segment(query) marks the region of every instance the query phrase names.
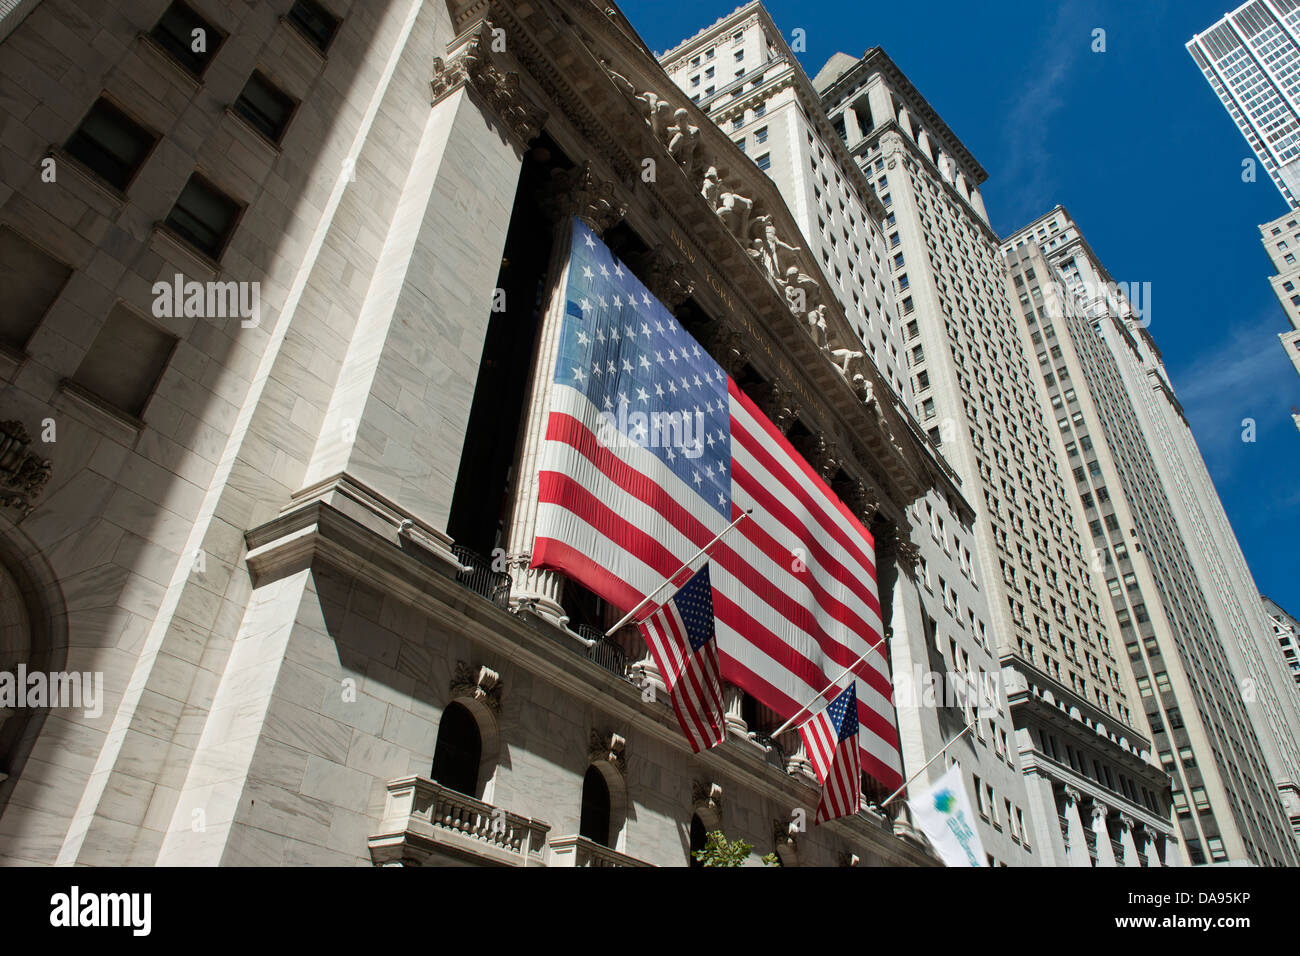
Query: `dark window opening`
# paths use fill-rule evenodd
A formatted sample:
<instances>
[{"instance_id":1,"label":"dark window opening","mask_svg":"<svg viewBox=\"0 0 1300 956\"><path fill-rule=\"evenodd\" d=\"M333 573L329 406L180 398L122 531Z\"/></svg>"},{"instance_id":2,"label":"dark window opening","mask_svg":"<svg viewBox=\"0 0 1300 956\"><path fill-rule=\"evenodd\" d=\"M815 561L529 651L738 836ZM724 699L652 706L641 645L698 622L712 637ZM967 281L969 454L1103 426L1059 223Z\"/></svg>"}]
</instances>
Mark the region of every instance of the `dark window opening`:
<instances>
[{"instance_id":1,"label":"dark window opening","mask_svg":"<svg viewBox=\"0 0 1300 956\"><path fill-rule=\"evenodd\" d=\"M341 20L314 0L295 0L287 19L310 43L323 53L327 51L338 29Z\"/></svg>"},{"instance_id":2,"label":"dark window opening","mask_svg":"<svg viewBox=\"0 0 1300 956\"><path fill-rule=\"evenodd\" d=\"M472 797L477 796L477 786L481 757L481 737L476 721L464 705L453 702L444 711L440 720L433 764L430 774L432 780L450 789Z\"/></svg>"},{"instance_id":3,"label":"dark window opening","mask_svg":"<svg viewBox=\"0 0 1300 956\"><path fill-rule=\"evenodd\" d=\"M706 826L697 814L692 816L690 827L690 867L704 867L703 862L697 859L695 854L705 848L707 840Z\"/></svg>"},{"instance_id":4,"label":"dark window opening","mask_svg":"<svg viewBox=\"0 0 1300 956\"><path fill-rule=\"evenodd\" d=\"M101 98L94 105L65 146L66 152L84 166L118 190L126 190L159 138Z\"/></svg>"},{"instance_id":5,"label":"dark window opening","mask_svg":"<svg viewBox=\"0 0 1300 956\"><path fill-rule=\"evenodd\" d=\"M523 162L497 284L505 293L506 311L490 313L448 521L448 533L454 541L488 558L496 547L504 547L517 473L517 447L527 400L531 365L535 355L554 229L536 200L550 179L551 170L572 165L562 158L551 140L544 135Z\"/></svg>"},{"instance_id":6,"label":"dark window opening","mask_svg":"<svg viewBox=\"0 0 1300 956\"><path fill-rule=\"evenodd\" d=\"M236 112L272 142L278 144L297 106L297 102L280 90L261 72L255 71L250 77L245 87L232 107Z\"/></svg>"},{"instance_id":7,"label":"dark window opening","mask_svg":"<svg viewBox=\"0 0 1300 956\"><path fill-rule=\"evenodd\" d=\"M191 176L164 223L174 233L213 259L219 259L242 211L242 206L196 174Z\"/></svg>"},{"instance_id":8,"label":"dark window opening","mask_svg":"<svg viewBox=\"0 0 1300 956\"><path fill-rule=\"evenodd\" d=\"M226 36L186 4L178 0L170 5L149 34L151 38L185 69L196 77L203 75Z\"/></svg>"},{"instance_id":9,"label":"dark window opening","mask_svg":"<svg viewBox=\"0 0 1300 956\"><path fill-rule=\"evenodd\" d=\"M589 766L585 776L583 786L579 835L607 848L610 842L611 803L609 790L602 774L595 766Z\"/></svg>"}]
</instances>

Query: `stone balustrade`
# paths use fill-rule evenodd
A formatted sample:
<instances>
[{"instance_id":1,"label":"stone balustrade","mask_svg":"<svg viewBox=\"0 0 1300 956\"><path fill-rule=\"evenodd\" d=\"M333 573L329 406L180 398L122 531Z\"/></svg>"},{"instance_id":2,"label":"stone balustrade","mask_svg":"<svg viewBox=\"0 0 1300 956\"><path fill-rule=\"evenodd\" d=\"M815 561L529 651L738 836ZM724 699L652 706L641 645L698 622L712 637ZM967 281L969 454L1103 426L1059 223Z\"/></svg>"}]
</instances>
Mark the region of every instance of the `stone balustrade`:
<instances>
[{"instance_id":1,"label":"stone balustrade","mask_svg":"<svg viewBox=\"0 0 1300 956\"><path fill-rule=\"evenodd\" d=\"M422 865L432 856L451 857L476 863L512 866L545 866L549 824L519 815L450 789L424 777L408 776L389 781L386 809L379 833L368 840L372 858L376 865Z\"/></svg>"},{"instance_id":2,"label":"stone balustrade","mask_svg":"<svg viewBox=\"0 0 1300 956\"><path fill-rule=\"evenodd\" d=\"M654 865L596 843L588 838L576 835L553 838L549 844L549 865L553 867L650 867Z\"/></svg>"}]
</instances>

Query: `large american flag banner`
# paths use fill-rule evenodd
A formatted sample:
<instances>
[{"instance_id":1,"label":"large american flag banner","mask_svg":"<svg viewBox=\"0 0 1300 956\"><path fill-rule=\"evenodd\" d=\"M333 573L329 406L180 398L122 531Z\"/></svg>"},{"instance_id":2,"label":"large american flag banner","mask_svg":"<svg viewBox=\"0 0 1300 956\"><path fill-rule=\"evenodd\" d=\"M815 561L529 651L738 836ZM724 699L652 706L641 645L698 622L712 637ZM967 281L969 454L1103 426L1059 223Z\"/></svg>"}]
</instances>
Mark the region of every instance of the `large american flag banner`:
<instances>
[{"instance_id":1,"label":"large american flag banner","mask_svg":"<svg viewBox=\"0 0 1300 956\"><path fill-rule=\"evenodd\" d=\"M640 631L651 651L672 701L683 732L696 752L715 746L725 738L725 717L715 630L709 567L707 563L640 625Z\"/></svg>"},{"instance_id":2,"label":"large american flag banner","mask_svg":"<svg viewBox=\"0 0 1300 956\"><path fill-rule=\"evenodd\" d=\"M821 822L856 813L859 809L861 796L861 766L857 735L860 729L857 713L856 685L852 681L827 707L799 728L808 756L823 790L816 812L816 822Z\"/></svg>"},{"instance_id":3,"label":"large american flag banner","mask_svg":"<svg viewBox=\"0 0 1300 956\"><path fill-rule=\"evenodd\" d=\"M873 538L749 398L588 228L575 219L564 300L565 306L538 482L539 507L532 567L559 570L620 609L631 609L744 510L755 511L711 549L714 610L722 676L780 715L793 715L881 638ZM858 711L862 769L891 789L902 782L887 663L877 651L854 667L862 687Z\"/></svg>"}]
</instances>

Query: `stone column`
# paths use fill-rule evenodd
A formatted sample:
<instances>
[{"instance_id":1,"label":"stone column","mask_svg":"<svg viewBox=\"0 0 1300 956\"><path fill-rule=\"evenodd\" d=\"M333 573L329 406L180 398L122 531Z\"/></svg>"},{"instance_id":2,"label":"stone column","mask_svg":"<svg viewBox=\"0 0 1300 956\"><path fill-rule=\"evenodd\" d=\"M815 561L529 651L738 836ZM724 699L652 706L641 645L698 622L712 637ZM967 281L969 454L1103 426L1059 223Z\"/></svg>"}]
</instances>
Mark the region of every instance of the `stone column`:
<instances>
[{"instance_id":1,"label":"stone column","mask_svg":"<svg viewBox=\"0 0 1300 956\"><path fill-rule=\"evenodd\" d=\"M917 138L917 144L922 153L933 159L933 153L930 139L926 131L922 128Z\"/></svg>"},{"instance_id":2,"label":"stone column","mask_svg":"<svg viewBox=\"0 0 1300 956\"><path fill-rule=\"evenodd\" d=\"M913 127L910 118L910 114L906 107L900 107L897 118L899 126L909 137L914 137Z\"/></svg>"},{"instance_id":3,"label":"stone column","mask_svg":"<svg viewBox=\"0 0 1300 956\"><path fill-rule=\"evenodd\" d=\"M497 280L512 209L498 197L515 193L526 145L538 135L545 114L522 92L517 75L499 70L485 53L477 34L434 75L433 104L405 177L348 348L299 492L325 498L328 487L351 483L364 489L351 500L369 500L377 495L424 530L445 533ZM346 221L338 227L355 231L357 223Z\"/></svg>"},{"instance_id":4,"label":"stone column","mask_svg":"<svg viewBox=\"0 0 1300 956\"><path fill-rule=\"evenodd\" d=\"M786 771L793 776L802 773L815 777L815 773L811 762L808 758L802 735L796 733L795 736L798 742L796 747L787 759Z\"/></svg>"},{"instance_id":5,"label":"stone column","mask_svg":"<svg viewBox=\"0 0 1300 956\"><path fill-rule=\"evenodd\" d=\"M1092 866L1088 852L1084 828L1080 812L1081 794L1072 787L1066 787L1064 791L1065 803L1066 831L1065 836L1068 843L1067 856L1067 864L1073 866Z\"/></svg>"},{"instance_id":6,"label":"stone column","mask_svg":"<svg viewBox=\"0 0 1300 956\"><path fill-rule=\"evenodd\" d=\"M742 737L748 737L748 727L743 717L743 701L744 693L739 687L725 682L723 686L726 728L729 733Z\"/></svg>"},{"instance_id":7,"label":"stone column","mask_svg":"<svg viewBox=\"0 0 1300 956\"><path fill-rule=\"evenodd\" d=\"M847 144L851 146L857 143L863 136L862 124L855 108L851 106L845 109L844 114Z\"/></svg>"},{"instance_id":8,"label":"stone column","mask_svg":"<svg viewBox=\"0 0 1300 956\"><path fill-rule=\"evenodd\" d=\"M988 221L988 215L980 191L976 188L971 188L970 193L971 204L980 217L987 223Z\"/></svg>"},{"instance_id":9,"label":"stone column","mask_svg":"<svg viewBox=\"0 0 1300 956\"><path fill-rule=\"evenodd\" d=\"M1140 861L1133 833L1135 825L1134 819L1125 814L1119 814L1118 821L1120 832L1120 840L1123 851L1123 858L1120 864L1127 867L1140 867Z\"/></svg>"},{"instance_id":10,"label":"stone column","mask_svg":"<svg viewBox=\"0 0 1300 956\"><path fill-rule=\"evenodd\" d=\"M573 217L578 217L599 236L623 217L626 207L615 199L612 185L599 180L588 163L573 170L555 175L544 203L553 217L553 249L546 280L545 305L535 350L521 440L515 489L507 541L508 562L512 580L510 600L512 607L523 606L560 627L568 623L560 602L563 580L555 572L530 568L536 527L539 477L546 425L549 414L554 371L563 325Z\"/></svg>"},{"instance_id":11,"label":"stone column","mask_svg":"<svg viewBox=\"0 0 1300 956\"><path fill-rule=\"evenodd\" d=\"M1118 865L1111 842L1107 821L1110 813L1110 808L1099 802L1094 801L1091 816L1092 827L1096 840L1096 858L1098 867L1114 867Z\"/></svg>"}]
</instances>

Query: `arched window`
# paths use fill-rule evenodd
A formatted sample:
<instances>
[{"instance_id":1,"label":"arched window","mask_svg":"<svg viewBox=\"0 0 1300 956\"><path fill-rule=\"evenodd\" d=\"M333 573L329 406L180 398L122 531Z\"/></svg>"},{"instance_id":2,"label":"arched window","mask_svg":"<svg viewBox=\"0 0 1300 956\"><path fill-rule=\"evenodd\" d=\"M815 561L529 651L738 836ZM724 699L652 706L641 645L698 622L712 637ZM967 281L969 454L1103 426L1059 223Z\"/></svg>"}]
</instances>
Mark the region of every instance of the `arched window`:
<instances>
[{"instance_id":1,"label":"arched window","mask_svg":"<svg viewBox=\"0 0 1300 956\"><path fill-rule=\"evenodd\" d=\"M694 814L691 819L689 839L689 867L703 867L703 863L695 857L695 853L706 848L707 834L705 825L698 814Z\"/></svg>"},{"instance_id":2,"label":"arched window","mask_svg":"<svg viewBox=\"0 0 1300 956\"><path fill-rule=\"evenodd\" d=\"M611 801L609 788L603 776L596 766L588 766L583 785L579 835L603 846L610 846Z\"/></svg>"},{"instance_id":3,"label":"arched window","mask_svg":"<svg viewBox=\"0 0 1300 956\"><path fill-rule=\"evenodd\" d=\"M482 744L477 722L466 707L453 701L443 712L439 725L433 764L430 775L433 780L452 790L471 796L476 796L482 748Z\"/></svg>"}]
</instances>

